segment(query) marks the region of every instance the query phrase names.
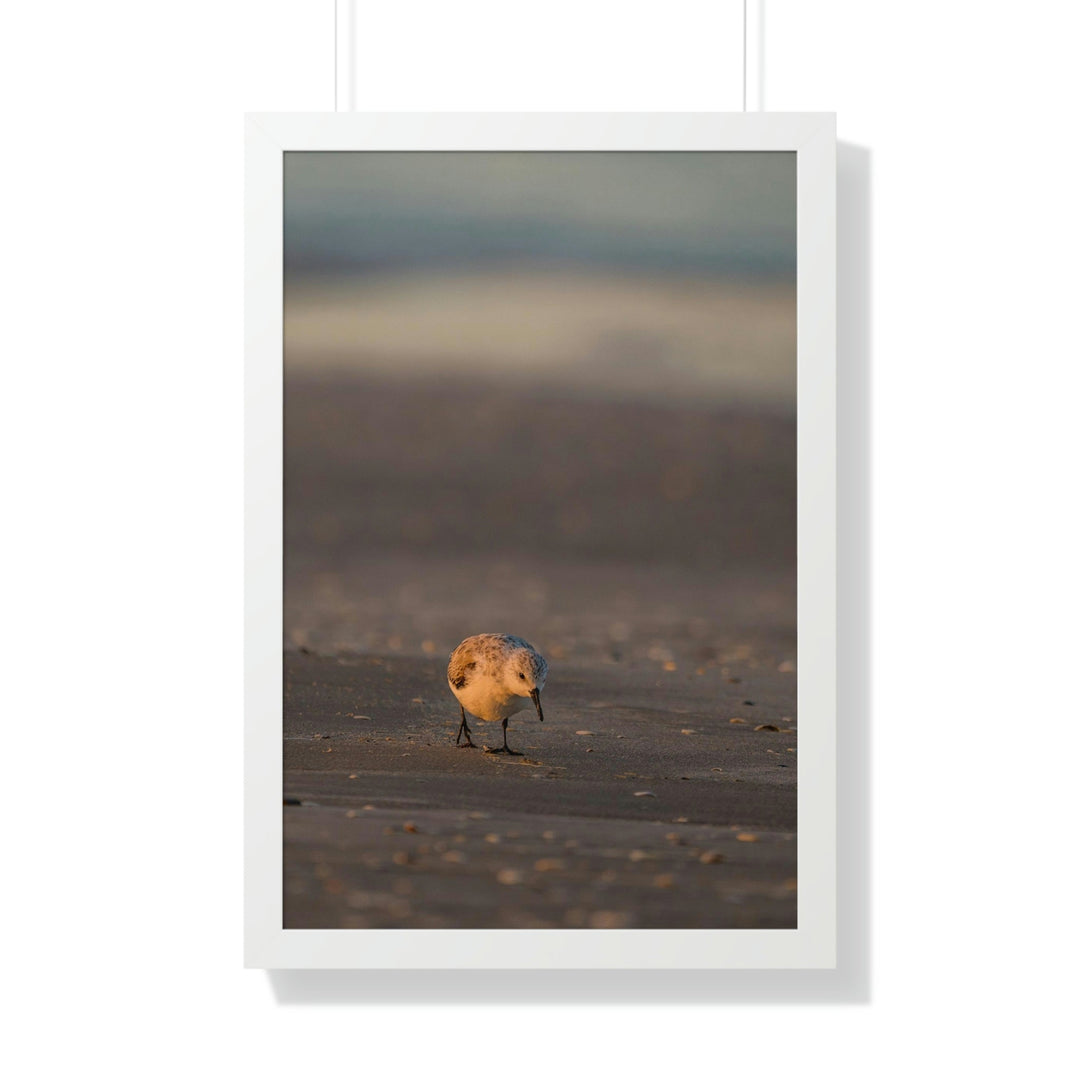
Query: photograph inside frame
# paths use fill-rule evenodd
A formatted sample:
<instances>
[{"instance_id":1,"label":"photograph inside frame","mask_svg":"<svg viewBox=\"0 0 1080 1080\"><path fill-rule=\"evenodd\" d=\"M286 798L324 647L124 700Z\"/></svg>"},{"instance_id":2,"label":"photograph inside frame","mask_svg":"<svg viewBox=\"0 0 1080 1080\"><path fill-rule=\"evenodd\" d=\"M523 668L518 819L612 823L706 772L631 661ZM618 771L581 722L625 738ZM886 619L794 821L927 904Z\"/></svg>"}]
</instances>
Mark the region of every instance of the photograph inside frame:
<instances>
[{"instance_id":1,"label":"photograph inside frame","mask_svg":"<svg viewBox=\"0 0 1080 1080\"><path fill-rule=\"evenodd\" d=\"M794 152L286 152L284 156L284 928L459 929L793 928L797 926L796 422L796 169Z\"/></svg>"}]
</instances>

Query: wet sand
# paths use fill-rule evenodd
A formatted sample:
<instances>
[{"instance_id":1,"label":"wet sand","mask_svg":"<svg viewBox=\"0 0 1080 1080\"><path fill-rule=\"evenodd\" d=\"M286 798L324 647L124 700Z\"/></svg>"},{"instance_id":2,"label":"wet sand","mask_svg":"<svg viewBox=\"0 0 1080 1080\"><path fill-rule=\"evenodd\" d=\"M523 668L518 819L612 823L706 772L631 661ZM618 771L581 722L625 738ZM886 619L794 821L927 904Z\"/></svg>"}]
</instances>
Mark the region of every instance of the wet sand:
<instances>
[{"instance_id":1,"label":"wet sand","mask_svg":"<svg viewBox=\"0 0 1080 1080\"><path fill-rule=\"evenodd\" d=\"M722 677L714 664L698 675L611 664L607 670L556 669L545 697L545 722L523 715L510 720L510 745L524 756L487 755L478 744L501 745L499 726L473 723L475 750L453 745L459 717L440 662L408 657L319 657L290 653L286 659L285 823L286 827L285 926L290 927L789 927L795 925L797 735L787 714L793 709L794 675L735 667L742 675Z\"/></svg>"},{"instance_id":2,"label":"wet sand","mask_svg":"<svg viewBox=\"0 0 1080 1080\"><path fill-rule=\"evenodd\" d=\"M303 378L286 383L285 922L286 927L791 927L796 925L796 695L794 615L794 422L783 416L553 395L524 385L420 385L389 380ZM445 680L446 656L463 636L491 630L520 634L537 646L551 662L542 724L528 713L511 718L510 743L522 758L454 747L460 715ZM500 727L476 723L473 741L501 744Z\"/></svg>"}]
</instances>

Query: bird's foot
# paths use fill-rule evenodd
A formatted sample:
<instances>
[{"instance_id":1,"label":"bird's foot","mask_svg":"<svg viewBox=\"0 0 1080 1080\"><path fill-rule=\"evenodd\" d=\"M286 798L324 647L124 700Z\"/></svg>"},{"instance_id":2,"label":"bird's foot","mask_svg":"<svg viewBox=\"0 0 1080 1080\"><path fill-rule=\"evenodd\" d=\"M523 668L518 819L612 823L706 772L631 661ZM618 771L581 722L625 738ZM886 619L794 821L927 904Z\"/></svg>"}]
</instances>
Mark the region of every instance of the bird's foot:
<instances>
[{"instance_id":1,"label":"bird's foot","mask_svg":"<svg viewBox=\"0 0 1080 1080\"><path fill-rule=\"evenodd\" d=\"M483 749L485 753L496 754L506 754L512 756L523 756L522 752L514 751L508 747L502 747L494 748L486 746L485 745Z\"/></svg>"},{"instance_id":2,"label":"bird's foot","mask_svg":"<svg viewBox=\"0 0 1080 1080\"><path fill-rule=\"evenodd\" d=\"M459 742L455 745L460 749L472 748L476 748L474 743L470 740L463 743Z\"/></svg>"}]
</instances>

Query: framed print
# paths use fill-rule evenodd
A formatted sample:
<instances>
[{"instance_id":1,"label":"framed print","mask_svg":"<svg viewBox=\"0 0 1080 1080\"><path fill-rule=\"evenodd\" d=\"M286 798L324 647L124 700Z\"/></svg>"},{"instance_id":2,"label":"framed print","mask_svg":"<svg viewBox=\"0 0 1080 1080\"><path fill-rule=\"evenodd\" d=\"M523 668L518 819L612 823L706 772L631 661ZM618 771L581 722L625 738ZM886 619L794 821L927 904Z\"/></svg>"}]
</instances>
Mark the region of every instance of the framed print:
<instances>
[{"instance_id":1,"label":"framed print","mask_svg":"<svg viewBox=\"0 0 1080 1080\"><path fill-rule=\"evenodd\" d=\"M827 968L835 966L835 119L819 114L340 114L252 115L247 126L246 615L246 958L249 966L273 968Z\"/></svg>"}]
</instances>

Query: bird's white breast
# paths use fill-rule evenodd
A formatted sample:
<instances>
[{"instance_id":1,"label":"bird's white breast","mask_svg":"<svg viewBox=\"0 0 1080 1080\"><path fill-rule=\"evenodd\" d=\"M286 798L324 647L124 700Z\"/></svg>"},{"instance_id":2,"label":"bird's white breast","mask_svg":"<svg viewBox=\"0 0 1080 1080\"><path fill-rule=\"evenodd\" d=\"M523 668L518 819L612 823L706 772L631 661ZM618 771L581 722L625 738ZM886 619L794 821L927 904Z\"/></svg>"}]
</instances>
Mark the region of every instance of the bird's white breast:
<instances>
[{"instance_id":1,"label":"bird's white breast","mask_svg":"<svg viewBox=\"0 0 1080 1080\"><path fill-rule=\"evenodd\" d=\"M450 684L451 689L462 706L470 713L483 721L500 721L525 709L529 703L529 699L508 692L501 682L491 677L476 675L467 684L459 689Z\"/></svg>"}]
</instances>

